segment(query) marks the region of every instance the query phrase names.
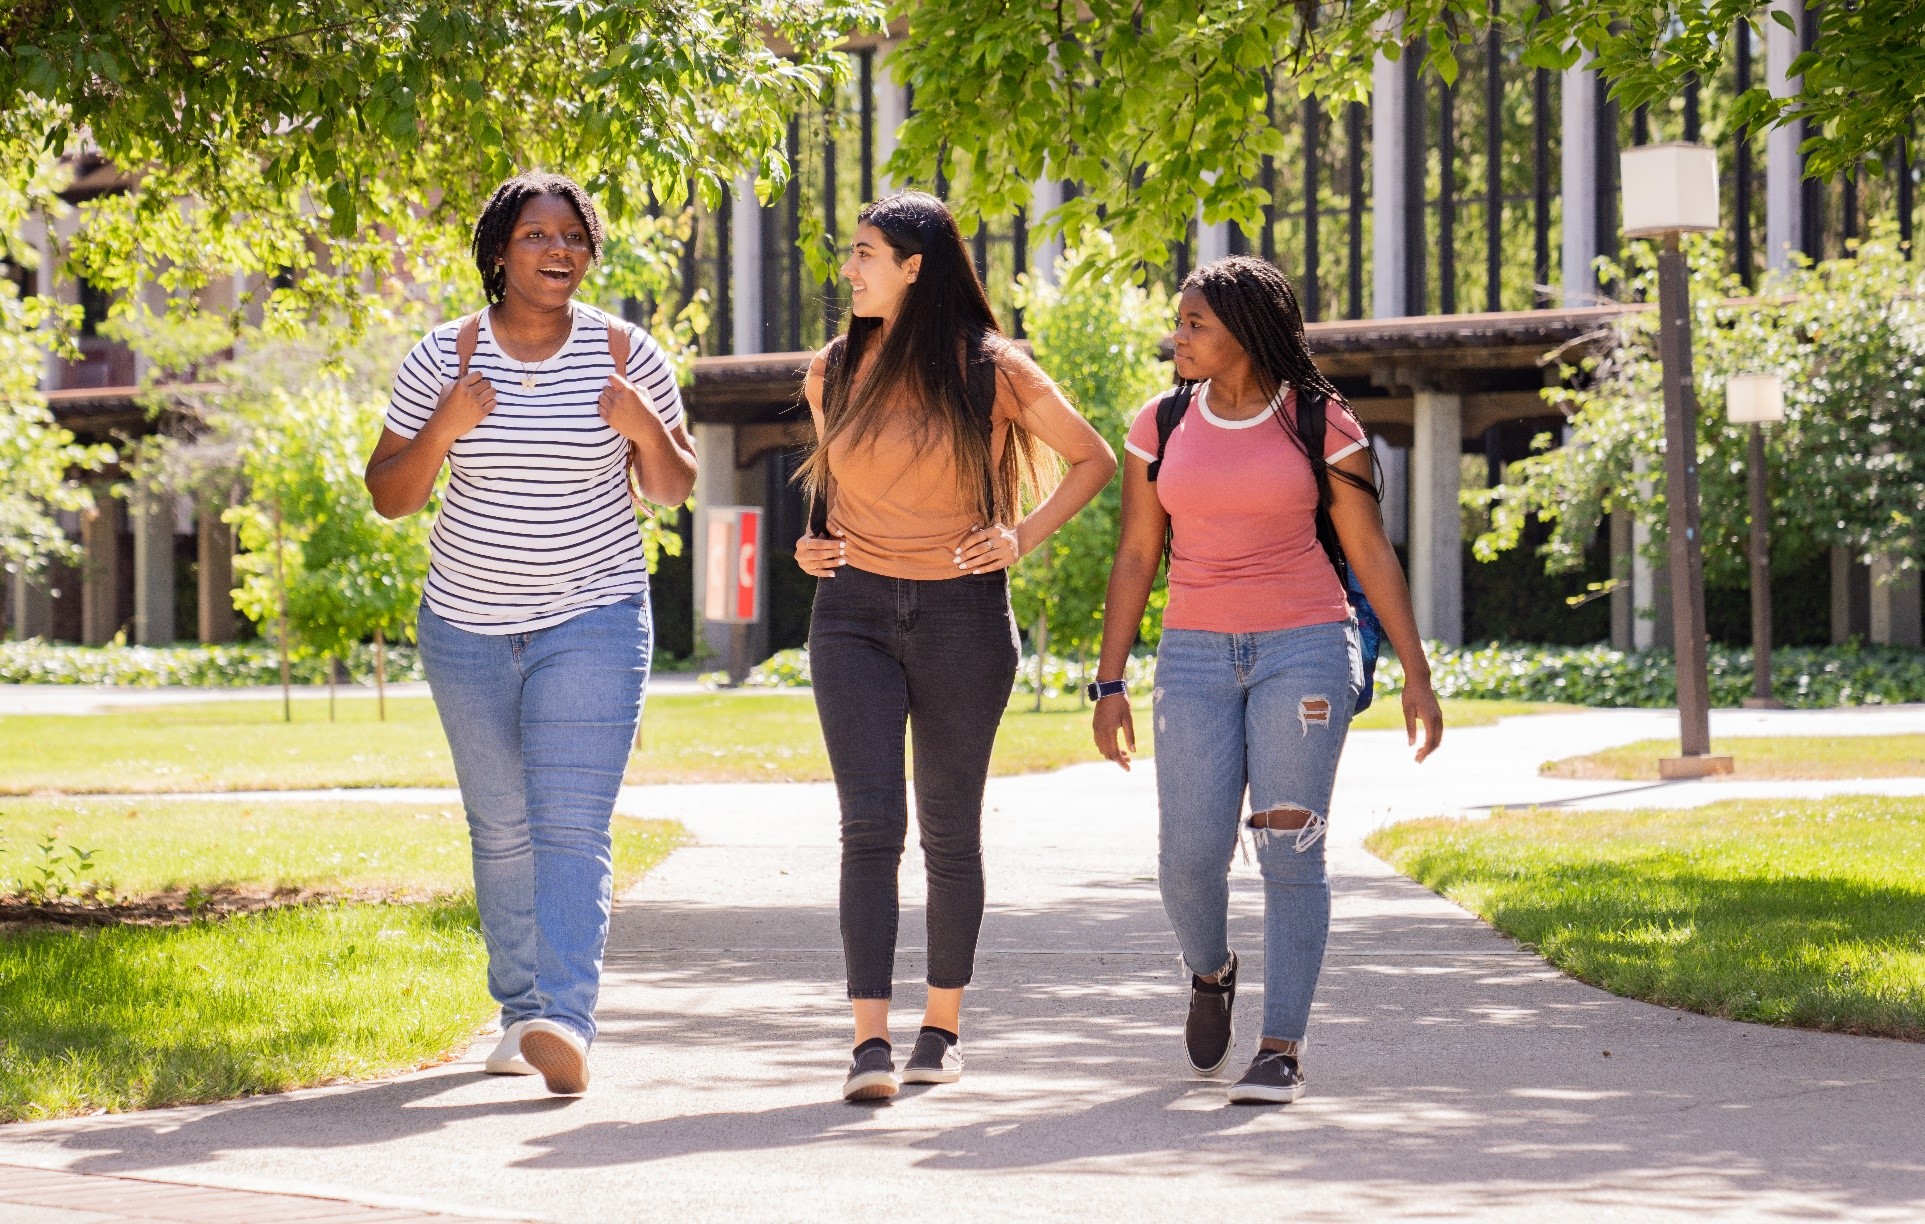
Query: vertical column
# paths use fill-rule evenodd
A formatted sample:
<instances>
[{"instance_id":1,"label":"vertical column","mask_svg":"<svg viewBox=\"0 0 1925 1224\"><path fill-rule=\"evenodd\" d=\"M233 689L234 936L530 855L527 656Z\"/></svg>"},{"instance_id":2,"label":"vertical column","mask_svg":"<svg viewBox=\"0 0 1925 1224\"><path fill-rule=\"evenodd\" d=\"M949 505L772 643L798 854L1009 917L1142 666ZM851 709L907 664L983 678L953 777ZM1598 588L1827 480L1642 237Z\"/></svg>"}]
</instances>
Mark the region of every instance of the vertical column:
<instances>
[{"instance_id":1,"label":"vertical column","mask_svg":"<svg viewBox=\"0 0 1925 1224\"><path fill-rule=\"evenodd\" d=\"M1409 449L1388 444L1380 435L1374 435L1372 441L1382 473L1383 481L1381 513L1387 538L1394 545L1408 546L1410 536L1409 503Z\"/></svg>"},{"instance_id":2,"label":"vertical column","mask_svg":"<svg viewBox=\"0 0 1925 1224\"><path fill-rule=\"evenodd\" d=\"M107 644L121 628L118 610L119 584L119 532L124 512L123 503L109 494L104 486L97 486L95 507L83 515L81 526L82 567L81 590L82 641L89 646Z\"/></svg>"},{"instance_id":3,"label":"vertical column","mask_svg":"<svg viewBox=\"0 0 1925 1224\"><path fill-rule=\"evenodd\" d=\"M1197 266L1224 258L1231 254L1230 223L1226 222L1207 224L1203 221L1202 209L1199 203L1195 221L1196 239L1196 262Z\"/></svg>"},{"instance_id":4,"label":"vertical column","mask_svg":"<svg viewBox=\"0 0 1925 1224\"><path fill-rule=\"evenodd\" d=\"M1799 150L1805 135L1803 121L1795 121L1771 129L1767 135L1766 181L1766 261L1770 269L1786 268L1789 253L1804 246L1803 181L1803 157ZM1766 84L1773 98L1792 97L1801 87L1801 78L1789 75L1789 67L1803 49L1801 33L1804 3L1800 0L1773 0L1771 11L1787 15L1795 29L1786 29L1775 17L1762 22L1766 41Z\"/></svg>"},{"instance_id":5,"label":"vertical column","mask_svg":"<svg viewBox=\"0 0 1925 1224\"><path fill-rule=\"evenodd\" d=\"M153 490L136 490L130 494L131 522L134 545L134 641L141 645L166 645L175 641L174 536L175 513L172 498Z\"/></svg>"},{"instance_id":6,"label":"vertical column","mask_svg":"<svg viewBox=\"0 0 1925 1224\"><path fill-rule=\"evenodd\" d=\"M1618 650L1632 650L1635 645L1635 616L1633 574L1634 563L1633 542L1634 526L1632 516L1627 510L1612 511L1609 519L1611 575L1618 582L1609 595L1610 608L1611 646Z\"/></svg>"},{"instance_id":7,"label":"vertical column","mask_svg":"<svg viewBox=\"0 0 1925 1224\"><path fill-rule=\"evenodd\" d=\"M1455 92L1451 83L1440 81L1438 97L1438 147L1440 171L1438 205L1438 237L1439 313L1457 314L1455 243L1456 239Z\"/></svg>"},{"instance_id":8,"label":"vertical column","mask_svg":"<svg viewBox=\"0 0 1925 1224\"><path fill-rule=\"evenodd\" d=\"M197 532L198 639L205 643L231 642L235 637L235 612L232 599L234 538L232 527L221 519L219 506L202 506L198 513Z\"/></svg>"},{"instance_id":9,"label":"vertical column","mask_svg":"<svg viewBox=\"0 0 1925 1224\"><path fill-rule=\"evenodd\" d=\"M1411 312L1406 296L1407 252L1405 248L1405 216L1411 204L1406 195L1405 157L1407 104L1403 64L1379 55L1373 68L1371 170L1373 230L1372 317L1399 317Z\"/></svg>"},{"instance_id":10,"label":"vertical column","mask_svg":"<svg viewBox=\"0 0 1925 1224\"><path fill-rule=\"evenodd\" d=\"M9 635L14 641L36 638L51 639L53 627L52 597L44 582L44 575L31 577L16 573L10 576L8 595L8 617Z\"/></svg>"},{"instance_id":11,"label":"vertical column","mask_svg":"<svg viewBox=\"0 0 1925 1224\"><path fill-rule=\"evenodd\" d=\"M1029 262L1032 279L1038 284L1054 284L1057 262L1063 254L1064 247L1060 233L1051 232L1047 238L1034 242ZM1059 180L1041 179L1032 183L1031 225L1038 224L1048 213L1061 205L1066 198Z\"/></svg>"},{"instance_id":12,"label":"vertical column","mask_svg":"<svg viewBox=\"0 0 1925 1224\"><path fill-rule=\"evenodd\" d=\"M1305 98L1301 107L1303 195L1303 259L1298 288L1302 312L1307 321L1317 321L1322 317L1321 286L1321 213L1320 206L1321 182L1322 110L1317 98Z\"/></svg>"},{"instance_id":13,"label":"vertical column","mask_svg":"<svg viewBox=\"0 0 1925 1224\"><path fill-rule=\"evenodd\" d=\"M36 212L28 216L23 239L36 250L39 265L34 270L34 291L37 295L52 298L55 292L53 273L54 264L53 237L44 215ZM51 346L45 346L42 353L41 390L52 390L58 387L59 358L53 353Z\"/></svg>"},{"instance_id":14,"label":"vertical column","mask_svg":"<svg viewBox=\"0 0 1925 1224\"><path fill-rule=\"evenodd\" d=\"M1733 256L1737 272L1746 288L1752 287L1755 277L1754 271L1752 217L1753 167L1752 129L1746 126L1738 128L1734 135L1734 201ZM1748 20L1739 20L1735 29L1736 51L1735 67L1736 91L1741 94L1751 88L1752 66L1751 30ZM1686 140L1696 140L1696 135L1688 135Z\"/></svg>"},{"instance_id":15,"label":"vertical column","mask_svg":"<svg viewBox=\"0 0 1925 1224\"><path fill-rule=\"evenodd\" d=\"M763 352L764 308L764 283L761 208L755 194L754 175L744 172L735 181L730 204L730 287L733 354L751 354Z\"/></svg>"},{"instance_id":16,"label":"vertical column","mask_svg":"<svg viewBox=\"0 0 1925 1224\"><path fill-rule=\"evenodd\" d=\"M1597 79L1589 66L1592 58L1587 52L1577 64L1563 72L1562 83L1561 199L1562 203L1562 303L1567 307L1596 305L1597 285L1593 261L1597 254Z\"/></svg>"},{"instance_id":17,"label":"vertical column","mask_svg":"<svg viewBox=\"0 0 1925 1224\"><path fill-rule=\"evenodd\" d=\"M692 546L693 608L692 617L696 630L697 652L726 659L729 651L731 631L729 625L708 621L703 615L707 565L707 532L706 511L709 506L737 504L736 431L732 424L697 423L692 431L698 459Z\"/></svg>"},{"instance_id":18,"label":"vertical column","mask_svg":"<svg viewBox=\"0 0 1925 1224\"><path fill-rule=\"evenodd\" d=\"M875 158L877 170L877 195L886 195L900 186L883 169L897 147L897 131L908 116L908 100L906 88L895 79L891 59L894 43L885 43L878 49L874 82L875 94Z\"/></svg>"},{"instance_id":19,"label":"vertical column","mask_svg":"<svg viewBox=\"0 0 1925 1224\"><path fill-rule=\"evenodd\" d=\"M1358 102L1350 102L1346 108L1347 166L1347 200L1348 210L1347 243L1347 290L1346 317L1357 320L1363 318L1363 246L1362 242L1365 188L1363 166L1365 105Z\"/></svg>"},{"instance_id":20,"label":"vertical column","mask_svg":"<svg viewBox=\"0 0 1925 1224\"><path fill-rule=\"evenodd\" d=\"M1414 397L1414 442L1410 457L1410 518L1409 565L1413 600L1419 633L1425 639L1460 645L1463 637L1462 522L1459 501L1462 412L1461 394L1418 389Z\"/></svg>"},{"instance_id":21,"label":"vertical column","mask_svg":"<svg viewBox=\"0 0 1925 1224\"><path fill-rule=\"evenodd\" d=\"M1551 201L1549 181L1550 169L1549 133L1550 129L1550 73L1548 69L1539 68L1532 70L1533 108L1533 140L1532 173L1534 254L1534 286L1548 286L1550 282L1550 221ZM1540 308L1550 305L1548 294L1534 287L1533 305Z\"/></svg>"},{"instance_id":22,"label":"vertical column","mask_svg":"<svg viewBox=\"0 0 1925 1224\"><path fill-rule=\"evenodd\" d=\"M1875 557L1870 568L1869 613L1869 640L1876 644L1913 647L1921 646L1921 594L1920 571L1916 565L1901 570L1898 557L1887 553Z\"/></svg>"}]
</instances>

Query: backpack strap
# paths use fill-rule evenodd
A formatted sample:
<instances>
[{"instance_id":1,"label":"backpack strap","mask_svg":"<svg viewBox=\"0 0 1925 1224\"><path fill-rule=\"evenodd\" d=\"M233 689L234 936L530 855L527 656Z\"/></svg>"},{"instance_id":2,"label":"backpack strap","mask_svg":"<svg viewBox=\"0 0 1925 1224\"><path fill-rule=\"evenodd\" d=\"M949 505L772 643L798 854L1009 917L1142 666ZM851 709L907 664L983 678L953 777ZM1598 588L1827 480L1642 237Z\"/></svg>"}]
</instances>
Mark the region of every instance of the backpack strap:
<instances>
[{"instance_id":1,"label":"backpack strap","mask_svg":"<svg viewBox=\"0 0 1925 1224\"><path fill-rule=\"evenodd\" d=\"M1316 533L1320 544L1346 590L1350 586L1349 569L1330 512L1332 493L1325 443L1328 425L1328 397L1320 391L1298 387L1297 400L1297 432L1304 446L1318 491L1318 503L1315 516Z\"/></svg>"},{"instance_id":2,"label":"backpack strap","mask_svg":"<svg viewBox=\"0 0 1925 1224\"><path fill-rule=\"evenodd\" d=\"M457 382L466 376L473 357L477 349L481 312L476 312L467 316L462 320L456 336L456 349L458 360Z\"/></svg>"},{"instance_id":3,"label":"backpack strap","mask_svg":"<svg viewBox=\"0 0 1925 1224\"><path fill-rule=\"evenodd\" d=\"M1167 443L1185 415L1193 397L1195 384L1184 382L1157 400L1156 419L1158 439L1156 458L1150 462L1146 477L1154 483L1158 478Z\"/></svg>"},{"instance_id":4,"label":"backpack strap","mask_svg":"<svg viewBox=\"0 0 1925 1224\"><path fill-rule=\"evenodd\" d=\"M627 324L604 312L608 350L616 377L627 380L631 340ZM640 483L640 447L630 441L624 479L633 506L640 508L643 504ZM644 403L649 402L644 394Z\"/></svg>"}]
</instances>

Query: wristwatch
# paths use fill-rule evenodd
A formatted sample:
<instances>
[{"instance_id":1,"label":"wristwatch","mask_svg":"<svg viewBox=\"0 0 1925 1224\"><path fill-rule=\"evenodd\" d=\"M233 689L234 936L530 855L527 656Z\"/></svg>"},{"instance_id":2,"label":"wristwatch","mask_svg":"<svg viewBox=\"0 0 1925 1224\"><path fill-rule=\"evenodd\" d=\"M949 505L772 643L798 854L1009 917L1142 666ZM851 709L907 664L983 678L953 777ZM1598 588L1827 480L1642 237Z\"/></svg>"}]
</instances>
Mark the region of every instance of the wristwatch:
<instances>
[{"instance_id":1,"label":"wristwatch","mask_svg":"<svg viewBox=\"0 0 1925 1224\"><path fill-rule=\"evenodd\" d=\"M1108 696L1127 694L1126 680L1118 679L1105 681L1101 680L1089 682L1086 687L1086 696L1089 701L1094 702Z\"/></svg>"}]
</instances>

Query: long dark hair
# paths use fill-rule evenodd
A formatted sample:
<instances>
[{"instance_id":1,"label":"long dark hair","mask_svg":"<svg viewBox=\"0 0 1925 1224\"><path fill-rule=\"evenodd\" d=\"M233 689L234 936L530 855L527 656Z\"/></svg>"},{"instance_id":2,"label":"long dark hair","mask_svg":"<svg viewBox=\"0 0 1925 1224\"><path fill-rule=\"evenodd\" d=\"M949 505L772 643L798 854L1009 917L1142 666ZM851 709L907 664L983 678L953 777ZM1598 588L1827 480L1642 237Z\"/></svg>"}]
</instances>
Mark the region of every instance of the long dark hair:
<instances>
[{"instance_id":1,"label":"long dark hair","mask_svg":"<svg viewBox=\"0 0 1925 1224\"><path fill-rule=\"evenodd\" d=\"M1044 462L1039 442L1016 422L1010 421L1001 457L992 457L989 425L971 397L970 371L986 361L1000 366L1012 357L951 212L938 198L920 191L899 191L870 204L860 211L856 222L879 230L898 264L919 253L923 262L877 352L873 369L858 388L852 384L864 356L883 326L883 319L850 315L846 334L831 343L822 398L823 431L798 473L806 489L819 497L827 486L829 445L842 438L858 446L874 439L893 403L906 399L922 409L926 441L946 433L964 494L977 503L984 524L1013 522L1025 497L1037 491Z\"/></svg>"},{"instance_id":2,"label":"long dark hair","mask_svg":"<svg viewBox=\"0 0 1925 1224\"><path fill-rule=\"evenodd\" d=\"M1266 397L1274 397L1285 383L1296 387L1300 398L1305 392L1320 394L1331 404L1347 404L1338 388L1320 371L1309 354L1302 313L1289 281L1272 263L1250 256L1230 256L1198 267L1182 282L1181 291L1199 290L1214 313L1250 358ZM1318 463L1312 467L1381 499L1381 480L1363 478L1342 469ZM1296 444L1308 454L1295 417L1277 412L1278 419ZM1376 459L1373 447L1371 453L1374 476ZM1328 500L1328 489L1319 489Z\"/></svg>"}]
</instances>

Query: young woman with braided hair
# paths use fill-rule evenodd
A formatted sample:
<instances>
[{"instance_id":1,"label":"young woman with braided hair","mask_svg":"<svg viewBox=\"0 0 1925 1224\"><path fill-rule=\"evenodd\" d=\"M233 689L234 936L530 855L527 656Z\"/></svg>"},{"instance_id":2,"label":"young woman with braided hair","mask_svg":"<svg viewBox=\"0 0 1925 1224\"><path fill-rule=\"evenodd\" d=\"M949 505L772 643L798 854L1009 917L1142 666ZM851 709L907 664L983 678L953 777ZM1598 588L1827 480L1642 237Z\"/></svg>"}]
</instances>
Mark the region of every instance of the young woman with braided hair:
<instances>
[{"instance_id":1,"label":"young woman with braided hair","mask_svg":"<svg viewBox=\"0 0 1925 1224\"><path fill-rule=\"evenodd\" d=\"M1128 436L1120 540L1108 587L1094 717L1096 747L1127 770L1135 747L1132 712L1121 678L1167 544L1171 565L1154 694L1162 896L1192 978L1184 1041L1193 1071L1212 1077L1230 1060L1238 959L1227 943L1228 876L1247 794L1265 895L1264 1021L1259 1051L1228 1099L1242 1103L1289 1102L1304 1089L1301 1055L1330 919L1324 843L1335 770L1363 681L1358 629L1343 584L1319 534L1319 507L1404 667L1403 715L1419 762L1439 746L1444 726L1400 565L1381 525L1371 452L1361 425L1308 354L1299 307L1287 279L1267 262L1239 255L1199 267L1183 284L1174 341L1177 386L1163 425L1185 404L1172 429L1158 427L1159 396L1141 409ZM1324 411L1322 482L1300 430L1301 408Z\"/></svg>"},{"instance_id":2,"label":"young woman with braided hair","mask_svg":"<svg viewBox=\"0 0 1925 1224\"><path fill-rule=\"evenodd\" d=\"M984 908L980 818L991 749L1013 685L1018 653L1007 571L1091 500L1116 471L1113 451L1026 354L1002 337L955 222L941 200L908 190L870 204L859 213L850 257L840 270L852 288L849 329L815 357L804 385L819 440L803 473L822 516L797 543L797 562L817 583L809 640L813 688L841 808L840 916L856 1039L844 1098L877 1101L895 1095L900 1083L948 1083L960 1078L959 1019ZM906 733L913 743L916 814L927 873L927 998L921 1031L899 1079L888 1029L898 917L898 871L907 833ZM1068 465L1052 490L1033 479L1052 453Z\"/></svg>"},{"instance_id":3,"label":"young woman with braided hair","mask_svg":"<svg viewBox=\"0 0 1925 1224\"><path fill-rule=\"evenodd\" d=\"M498 186L474 227L473 254L489 307L434 329L410 352L397 374L386 425L365 475L377 511L391 518L416 513L428 503L444 463L451 470L430 539L431 565L417 627L421 656L453 757L471 834L477 910L489 955L488 984L501 1009L502 1040L484 1064L490 1073L543 1074L551 1092L583 1092L611 900L610 818L637 726L651 655L649 577L630 489L660 505L680 505L694 486L696 463L672 370L649 334L573 298L604 236L594 205L582 187L559 175L530 173Z\"/></svg>"}]
</instances>

